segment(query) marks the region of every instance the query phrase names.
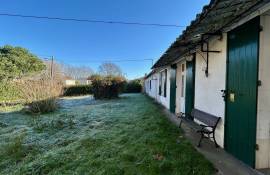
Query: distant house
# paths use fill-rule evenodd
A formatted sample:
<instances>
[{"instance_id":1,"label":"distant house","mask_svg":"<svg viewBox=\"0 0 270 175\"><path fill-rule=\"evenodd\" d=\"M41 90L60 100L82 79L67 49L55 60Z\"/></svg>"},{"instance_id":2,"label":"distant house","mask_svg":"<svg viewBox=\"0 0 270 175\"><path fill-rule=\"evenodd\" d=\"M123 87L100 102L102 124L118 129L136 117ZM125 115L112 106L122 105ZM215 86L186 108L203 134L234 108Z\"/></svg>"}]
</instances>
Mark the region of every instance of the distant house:
<instances>
[{"instance_id":1,"label":"distant house","mask_svg":"<svg viewBox=\"0 0 270 175\"><path fill-rule=\"evenodd\" d=\"M71 77L67 76L66 75L63 79L64 84L67 86L72 86L76 85L76 80L75 80Z\"/></svg>"},{"instance_id":2,"label":"distant house","mask_svg":"<svg viewBox=\"0 0 270 175\"><path fill-rule=\"evenodd\" d=\"M68 86L83 85L91 85L91 80L85 79L87 78L74 79L70 77L65 77L64 80L65 85Z\"/></svg>"},{"instance_id":3,"label":"distant house","mask_svg":"<svg viewBox=\"0 0 270 175\"><path fill-rule=\"evenodd\" d=\"M197 15L195 19L167 50L155 64L151 73L145 77L145 92L167 108L173 113L184 113L189 116L192 109L195 108L214 115L223 117L217 128L216 135L218 144L231 154L251 167L259 169L264 168L270 168L270 82L269 78L270 72L270 0L211 0L210 4L204 7L202 13Z\"/></svg>"},{"instance_id":4,"label":"distant house","mask_svg":"<svg viewBox=\"0 0 270 175\"><path fill-rule=\"evenodd\" d=\"M77 79L76 82L78 85L90 85L91 84L91 80L89 80L85 78L79 78L81 79Z\"/></svg>"},{"instance_id":5,"label":"distant house","mask_svg":"<svg viewBox=\"0 0 270 175\"><path fill-rule=\"evenodd\" d=\"M65 80L65 85L68 86L72 86L76 85L76 80L68 79L70 80Z\"/></svg>"}]
</instances>

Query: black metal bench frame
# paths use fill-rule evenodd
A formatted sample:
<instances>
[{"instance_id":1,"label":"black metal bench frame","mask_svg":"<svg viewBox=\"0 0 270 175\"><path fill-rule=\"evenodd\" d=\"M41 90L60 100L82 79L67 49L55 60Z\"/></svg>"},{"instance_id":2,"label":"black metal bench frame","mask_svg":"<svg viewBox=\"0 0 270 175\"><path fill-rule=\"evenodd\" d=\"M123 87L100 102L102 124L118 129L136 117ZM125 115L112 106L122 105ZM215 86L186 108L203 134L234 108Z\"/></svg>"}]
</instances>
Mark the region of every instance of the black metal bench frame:
<instances>
[{"instance_id":1,"label":"black metal bench frame","mask_svg":"<svg viewBox=\"0 0 270 175\"><path fill-rule=\"evenodd\" d=\"M205 138L209 139L213 138L214 143L217 149L219 146L216 141L215 134L216 128L221 118L207 113L199 110L197 109L193 109L190 116L204 124L198 124L196 123L192 120L186 114L182 113L181 113L178 115L177 115L181 120L179 126L180 128L183 121L189 123L191 127L197 130L195 131L201 135L199 142L197 146L200 147L201 145L202 140Z\"/></svg>"}]
</instances>

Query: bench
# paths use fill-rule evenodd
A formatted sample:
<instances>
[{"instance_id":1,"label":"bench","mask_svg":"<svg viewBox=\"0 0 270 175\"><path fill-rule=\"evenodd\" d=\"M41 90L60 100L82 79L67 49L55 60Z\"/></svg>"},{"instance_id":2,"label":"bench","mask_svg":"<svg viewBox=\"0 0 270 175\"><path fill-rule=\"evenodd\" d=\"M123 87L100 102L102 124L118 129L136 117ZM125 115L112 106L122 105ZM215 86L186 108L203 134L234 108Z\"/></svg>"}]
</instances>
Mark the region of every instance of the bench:
<instances>
[{"instance_id":1,"label":"bench","mask_svg":"<svg viewBox=\"0 0 270 175\"><path fill-rule=\"evenodd\" d=\"M204 124L198 124L194 122L191 118L186 116L186 114L182 113L181 112L178 116L181 120L179 126L180 128L183 121L185 122L194 129L196 129L196 132L201 134L201 135L198 145L199 148L201 145L201 143L204 138L208 138L209 139L213 138L215 146L218 147L220 147L219 146L216 141L215 136L215 131L218 123L221 118L207 113L199 110L197 109L193 109L190 116Z\"/></svg>"}]
</instances>

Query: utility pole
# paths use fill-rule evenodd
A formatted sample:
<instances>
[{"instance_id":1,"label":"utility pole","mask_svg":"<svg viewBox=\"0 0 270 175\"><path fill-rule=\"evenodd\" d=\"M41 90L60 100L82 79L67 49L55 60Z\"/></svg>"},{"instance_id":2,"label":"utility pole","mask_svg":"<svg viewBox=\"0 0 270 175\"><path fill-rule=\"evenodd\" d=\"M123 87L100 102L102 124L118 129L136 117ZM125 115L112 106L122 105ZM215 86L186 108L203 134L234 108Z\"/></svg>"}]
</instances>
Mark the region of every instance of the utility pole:
<instances>
[{"instance_id":1,"label":"utility pole","mask_svg":"<svg viewBox=\"0 0 270 175\"><path fill-rule=\"evenodd\" d=\"M51 60L51 78L53 78L53 67L54 61L54 57L52 55Z\"/></svg>"}]
</instances>

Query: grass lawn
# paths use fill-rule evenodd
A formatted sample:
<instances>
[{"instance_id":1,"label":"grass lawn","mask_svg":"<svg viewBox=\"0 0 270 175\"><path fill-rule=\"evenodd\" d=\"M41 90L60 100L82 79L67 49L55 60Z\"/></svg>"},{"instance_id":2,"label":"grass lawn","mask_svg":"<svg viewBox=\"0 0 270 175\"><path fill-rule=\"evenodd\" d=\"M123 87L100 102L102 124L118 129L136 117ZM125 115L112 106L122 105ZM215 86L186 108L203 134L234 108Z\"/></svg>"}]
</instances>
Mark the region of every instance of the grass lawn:
<instances>
[{"instance_id":1,"label":"grass lawn","mask_svg":"<svg viewBox=\"0 0 270 175\"><path fill-rule=\"evenodd\" d=\"M63 108L56 112L51 114L36 116L24 115L18 112L4 114L0 114L0 174L82 174L105 175L150 175L197 174L213 174L214 170L212 164L208 161L192 147L190 143L183 137L178 128L174 126L163 116L161 107L155 104L151 99L140 94L131 94L129 95L123 95L120 99L107 101L94 101L89 98L67 99L61 101Z\"/></svg>"}]
</instances>

